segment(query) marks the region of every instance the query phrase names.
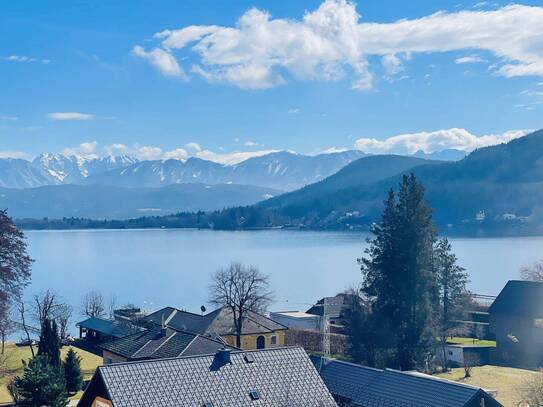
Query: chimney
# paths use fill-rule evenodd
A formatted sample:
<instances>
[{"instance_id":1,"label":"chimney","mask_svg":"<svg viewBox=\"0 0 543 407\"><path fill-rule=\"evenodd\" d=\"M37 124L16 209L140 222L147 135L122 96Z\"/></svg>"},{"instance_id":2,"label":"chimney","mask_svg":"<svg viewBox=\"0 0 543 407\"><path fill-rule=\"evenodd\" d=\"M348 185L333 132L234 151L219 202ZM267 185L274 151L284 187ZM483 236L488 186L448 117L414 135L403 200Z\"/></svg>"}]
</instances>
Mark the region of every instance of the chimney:
<instances>
[{"instance_id":1,"label":"chimney","mask_svg":"<svg viewBox=\"0 0 543 407\"><path fill-rule=\"evenodd\" d=\"M231 362L231 349L229 349L224 347L220 349L219 349L217 354L218 358L221 362L222 365L230 364Z\"/></svg>"},{"instance_id":2,"label":"chimney","mask_svg":"<svg viewBox=\"0 0 543 407\"><path fill-rule=\"evenodd\" d=\"M164 319L164 314L162 314L161 330L160 333L161 337L166 337L167 333L167 330Z\"/></svg>"}]
</instances>

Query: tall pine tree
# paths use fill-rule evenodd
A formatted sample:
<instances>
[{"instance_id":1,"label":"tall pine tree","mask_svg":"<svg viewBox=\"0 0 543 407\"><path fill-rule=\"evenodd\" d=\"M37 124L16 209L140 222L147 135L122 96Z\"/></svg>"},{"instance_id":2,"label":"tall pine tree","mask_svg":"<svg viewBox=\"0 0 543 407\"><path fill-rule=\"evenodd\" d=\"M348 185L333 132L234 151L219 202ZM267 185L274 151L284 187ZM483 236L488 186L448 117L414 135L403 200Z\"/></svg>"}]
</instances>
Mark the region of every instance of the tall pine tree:
<instances>
[{"instance_id":1,"label":"tall pine tree","mask_svg":"<svg viewBox=\"0 0 543 407\"><path fill-rule=\"evenodd\" d=\"M81 359L73 349L69 349L67 353L66 358L63 364L64 368L64 376L66 384L66 388L69 393L75 393L81 389L83 385L83 378L81 370Z\"/></svg>"},{"instance_id":2,"label":"tall pine tree","mask_svg":"<svg viewBox=\"0 0 543 407\"><path fill-rule=\"evenodd\" d=\"M52 366L56 368L60 367L60 341L58 333L58 328L55 320L45 319L42 325L41 330L39 343L38 348L38 355L44 355Z\"/></svg>"},{"instance_id":3,"label":"tall pine tree","mask_svg":"<svg viewBox=\"0 0 543 407\"><path fill-rule=\"evenodd\" d=\"M389 334L380 345L385 353L390 353L390 358L386 364L405 370L424 367L435 347L435 304L438 300L435 272L433 265L433 247L436 240L436 232L432 218L432 210L424 198L424 189L413 174L403 177L397 197L392 189L389 193L381 219L372 229L375 238L369 240L370 245L366 252L367 257L359 260L364 277L363 292L370 298L373 315Z\"/></svg>"}]
</instances>

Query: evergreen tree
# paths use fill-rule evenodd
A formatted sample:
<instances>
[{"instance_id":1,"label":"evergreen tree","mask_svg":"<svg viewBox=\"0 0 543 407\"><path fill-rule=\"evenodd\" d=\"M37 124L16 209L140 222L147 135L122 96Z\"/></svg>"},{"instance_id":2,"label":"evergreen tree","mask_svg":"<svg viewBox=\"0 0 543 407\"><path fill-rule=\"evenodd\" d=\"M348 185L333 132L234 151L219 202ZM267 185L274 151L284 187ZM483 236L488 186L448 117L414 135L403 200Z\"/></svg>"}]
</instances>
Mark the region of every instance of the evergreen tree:
<instances>
[{"instance_id":1,"label":"evergreen tree","mask_svg":"<svg viewBox=\"0 0 543 407\"><path fill-rule=\"evenodd\" d=\"M443 368L447 370L447 355L445 349L447 338L453 328L455 328L457 320L461 319L464 308L465 300L469 294L466 288L468 277L465 269L457 265L457 257L452 251L448 239L444 238L436 242L434 259L437 276L437 282L439 297L439 309L438 334L442 352Z\"/></svg>"},{"instance_id":2,"label":"evergreen tree","mask_svg":"<svg viewBox=\"0 0 543 407\"><path fill-rule=\"evenodd\" d=\"M370 245L366 252L367 257L359 260L364 277L363 292L370 298L373 316L388 335L380 345L385 353L390 353L391 357L387 364L405 370L424 367L435 348L435 305L438 301L435 272L433 265L433 247L436 240L436 233L432 218L432 210L424 198L424 189L412 174L403 177L397 197L392 189L389 193L381 219L372 229L375 238L369 240Z\"/></svg>"},{"instance_id":3,"label":"evergreen tree","mask_svg":"<svg viewBox=\"0 0 543 407\"><path fill-rule=\"evenodd\" d=\"M61 366L60 360L60 341L58 333L58 328L55 320L45 319L42 325L41 330L40 338L38 348L38 355L43 355L53 367L58 368Z\"/></svg>"},{"instance_id":4,"label":"evergreen tree","mask_svg":"<svg viewBox=\"0 0 543 407\"><path fill-rule=\"evenodd\" d=\"M63 407L69 403L66 395L64 378L60 370L50 364L47 356L41 355L32 359L25 365L23 377L16 377L13 383L19 400L18 405L37 407L38 406Z\"/></svg>"},{"instance_id":5,"label":"evergreen tree","mask_svg":"<svg viewBox=\"0 0 543 407\"><path fill-rule=\"evenodd\" d=\"M64 368L64 375L66 386L67 391L70 393L75 393L82 389L83 383L83 378L81 370L81 359L73 349L69 349L67 353L66 358L63 364Z\"/></svg>"}]
</instances>

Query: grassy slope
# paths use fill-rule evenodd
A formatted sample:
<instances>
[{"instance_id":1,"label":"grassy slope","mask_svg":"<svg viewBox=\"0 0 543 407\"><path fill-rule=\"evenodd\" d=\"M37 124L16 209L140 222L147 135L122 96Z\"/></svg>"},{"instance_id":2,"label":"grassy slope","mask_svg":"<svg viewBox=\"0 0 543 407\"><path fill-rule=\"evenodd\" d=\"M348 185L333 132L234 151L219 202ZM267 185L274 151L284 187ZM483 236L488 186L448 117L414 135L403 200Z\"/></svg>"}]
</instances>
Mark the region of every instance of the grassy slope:
<instances>
[{"instance_id":1,"label":"grassy slope","mask_svg":"<svg viewBox=\"0 0 543 407\"><path fill-rule=\"evenodd\" d=\"M7 357L5 366L0 374L0 403L6 403L12 401L6 388L6 385L11 378L16 375L22 373L23 369L22 364L22 360L27 360L31 357L31 353L29 347L17 347L13 343L6 344L5 355ZM82 359L81 366L85 379L90 379L90 378L98 366L102 364L102 358L93 354L77 348L73 348ZM64 358L70 347L63 347L61 353L61 357Z\"/></svg>"},{"instance_id":2,"label":"grassy slope","mask_svg":"<svg viewBox=\"0 0 543 407\"><path fill-rule=\"evenodd\" d=\"M477 386L488 389L498 391L497 400L501 402L505 407L516 407L520 399L519 391L525 381L537 373L532 371L512 368L486 365L473 368L471 373L472 377L464 379L464 370L461 368L452 369L449 373L435 375L443 378Z\"/></svg>"}]
</instances>

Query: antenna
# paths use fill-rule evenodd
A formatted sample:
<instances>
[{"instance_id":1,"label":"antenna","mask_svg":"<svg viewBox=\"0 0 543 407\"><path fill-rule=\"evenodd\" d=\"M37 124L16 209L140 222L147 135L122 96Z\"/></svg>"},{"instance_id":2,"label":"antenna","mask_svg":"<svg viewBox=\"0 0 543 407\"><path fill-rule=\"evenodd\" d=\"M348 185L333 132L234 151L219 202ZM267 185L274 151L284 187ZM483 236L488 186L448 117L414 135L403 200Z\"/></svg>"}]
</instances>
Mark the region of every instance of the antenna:
<instances>
[{"instance_id":1,"label":"antenna","mask_svg":"<svg viewBox=\"0 0 543 407\"><path fill-rule=\"evenodd\" d=\"M330 331L328 309L327 304L329 299L325 297L323 300L323 313L321 322L322 326L323 336L323 354L321 358L321 361L319 369L319 373L320 373L325 362L330 356Z\"/></svg>"}]
</instances>

